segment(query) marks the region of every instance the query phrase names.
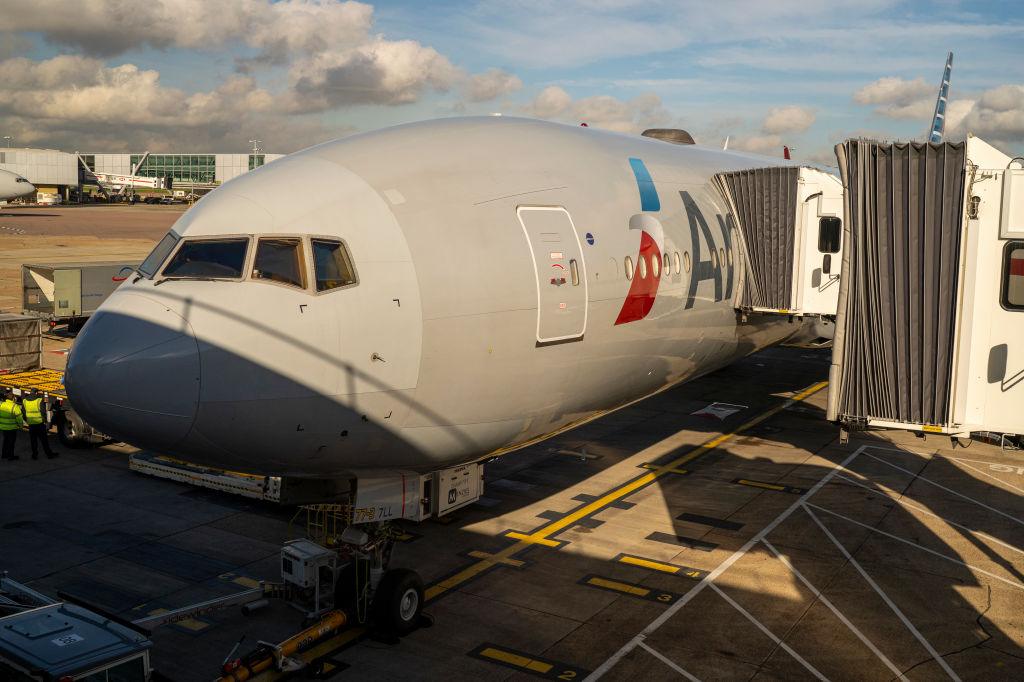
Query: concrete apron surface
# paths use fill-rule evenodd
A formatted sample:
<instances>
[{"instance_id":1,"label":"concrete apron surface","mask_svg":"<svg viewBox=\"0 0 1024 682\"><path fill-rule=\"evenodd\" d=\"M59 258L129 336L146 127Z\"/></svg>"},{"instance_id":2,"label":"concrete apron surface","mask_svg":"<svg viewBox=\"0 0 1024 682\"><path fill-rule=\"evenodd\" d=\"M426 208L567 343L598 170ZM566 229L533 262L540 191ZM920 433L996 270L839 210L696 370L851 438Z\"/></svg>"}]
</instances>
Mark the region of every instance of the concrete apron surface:
<instances>
[{"instance_id":1,"label":"concrete apron surface","mask_svg":"<svg viewBox=\"0 0 1024 682\"><path fill-rule=\"evenodd\" d=\"M948 440L893 432L855 435L848 446L838 445L836 428L823 421L829 352L787 348L768 351L488 465L485 499L440 521L405 526L406 540L397 546L394 564L414 568L424 577L433 624L389 645L353 628L315 651L341 679L636 679L755 679L1006 679L1024 668L1024 456L979 443L953 450ZM23 460L0 467L0 567L49 594L63 589L132 618L243 589L259 579L277 580L279 544L302 533L289 510L137 475L127 470L124 446L63 453L58 460L29 460L26 437L18 448ZM215 678L222 659L242 635L244 653L259 640L280 641L300 628L300 614L277 603L248 620L231 609L156 630L153 660L159 671L175 681Z\"/></svg>"}]
</instances>

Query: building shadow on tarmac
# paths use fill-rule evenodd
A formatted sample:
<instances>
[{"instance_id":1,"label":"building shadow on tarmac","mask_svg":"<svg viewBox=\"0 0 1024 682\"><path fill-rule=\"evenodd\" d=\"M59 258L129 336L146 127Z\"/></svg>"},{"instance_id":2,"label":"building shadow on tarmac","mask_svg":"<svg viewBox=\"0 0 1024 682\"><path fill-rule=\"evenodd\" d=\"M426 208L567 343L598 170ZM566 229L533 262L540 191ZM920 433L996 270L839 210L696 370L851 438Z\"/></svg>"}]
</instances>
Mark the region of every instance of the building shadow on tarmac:
<instances>
[{"instance_id":1,"label":"building shadow on tarmac","mask_svg":"<svg viewBox=\"0 0 1024 682\"><path fill-rule=\"evenodd\" d=\"M1020 458L983 444L955 451L901 434L863 437L841 448L835 428L823 421L824 389L735 435L719 439L825 377L828 352L774 348L489 464L484 500L441 521L405 525L409 537L397 549L395 563L417 569L428 583L428 611L436 622L392 645L361 637L327 657L361 679L581 678L606 665L608 679L670 679L683 671L700 679L804 678L881 679L1008 678L1024 664L1024 507ZM253 579L279 579L279 543L302 533L290 521L294 511L131 473L124 463L125 448L65 453L60 460L31 462L25 438L19 447L23 460L0 470L0 568L46 592L69 591L126 616L175 607L241 589ZM209 679L239 636L277 642L300 628L300 614L277 604L248 620L229 610L156 631L154 662L173 680ZM714 401L745 407L720 421L692 415Z\"/></svg>"}]
</instances>

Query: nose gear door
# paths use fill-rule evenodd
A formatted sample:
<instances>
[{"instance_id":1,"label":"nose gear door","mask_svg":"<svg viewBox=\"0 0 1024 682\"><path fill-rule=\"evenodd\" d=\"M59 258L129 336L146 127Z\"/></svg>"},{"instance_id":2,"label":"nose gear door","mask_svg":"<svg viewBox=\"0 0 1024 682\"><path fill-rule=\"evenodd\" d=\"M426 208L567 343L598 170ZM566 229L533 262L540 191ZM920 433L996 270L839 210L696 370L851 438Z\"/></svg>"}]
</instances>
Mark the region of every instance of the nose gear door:
<instances>
[{"instance_id":1,"label":"nose gear door","mask_svg":"<svg viewBox=\"0 0 1024 682\"><path fill-rule=\"evenodd\" d=\"M537 343L541 344L582 339L586 328L588 295L586 273L581 244L575 227L568 212L563 207L518 207L517 212L534 262L538 295Z\"/></svg>"}]
</instances>

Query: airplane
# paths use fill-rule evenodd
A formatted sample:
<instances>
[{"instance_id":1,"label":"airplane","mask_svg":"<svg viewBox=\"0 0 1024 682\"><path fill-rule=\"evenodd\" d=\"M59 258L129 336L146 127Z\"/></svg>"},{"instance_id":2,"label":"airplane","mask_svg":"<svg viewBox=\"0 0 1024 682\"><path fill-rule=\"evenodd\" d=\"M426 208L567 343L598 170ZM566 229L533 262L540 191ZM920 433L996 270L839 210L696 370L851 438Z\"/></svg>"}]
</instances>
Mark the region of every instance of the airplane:
<instances>
[{"instance_id":1,"label":"airplane","mask_svg":"<svg viewBox=\"0 0 1024 682\"><path fill-rule=\"evenodd\" d=\"M34 192L36 189L28 180L15 173L6 170L0 169L0 201L4 201L20 197Z\"/></svg>"},{"instance_id":2,"label":"airplane","mask_svg":"<svg viewBox=\"0 0 1024 682\"><path fill-rule=\"evenodd\" d=\"M326 478L380 471L427 471L486 459L529 445L807 332L810 324L788 315L737 314L734 301L742 281L741 250L725 200L711 183L717 172L793 164L784 160L550 122L509 117L468 117L408 124L331 141L285 157L220 186L182 216L145 261L86 323L70 354L64 383L73 406L91 426L120 441L203 465L263 474Z\"/></svg>"}]
</instances>

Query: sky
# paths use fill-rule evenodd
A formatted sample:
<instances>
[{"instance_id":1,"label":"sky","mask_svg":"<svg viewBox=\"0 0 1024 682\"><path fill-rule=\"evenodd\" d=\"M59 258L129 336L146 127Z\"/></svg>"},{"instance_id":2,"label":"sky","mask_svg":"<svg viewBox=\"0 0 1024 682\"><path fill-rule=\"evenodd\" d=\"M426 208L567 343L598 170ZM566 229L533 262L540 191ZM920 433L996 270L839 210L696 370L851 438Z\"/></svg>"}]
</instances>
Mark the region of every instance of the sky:
<instances>
[{"instance_id":1,"label":"sky","mask_svg":"<svg viewBox=\"0 0 1024 682\"><path fill-rule=\"evenodd\" d=\"M1011 154L1024 154L1024 1L785 0L589 0L417 0L365 2L323 0L0 0L0 135L13 137L13 146L48 147L67 151L242 152L257 138L266 152L289 153L330 139L401 123L441 117L498 113L534 117L634 133L653 126L686 128L700 144L739 148L775 155L787 144L797 159L834 164L833 146L847 138L923 139L929 125L947 51L955 53L946 139L961 139L970 131Z\"/></svg>"}]
</instances>

